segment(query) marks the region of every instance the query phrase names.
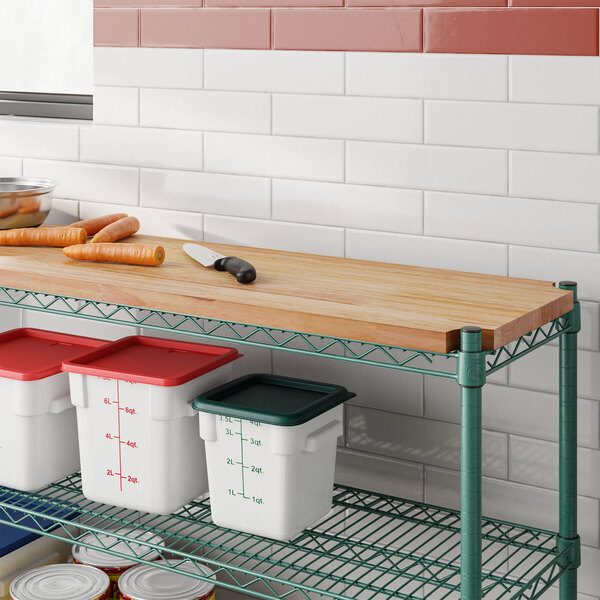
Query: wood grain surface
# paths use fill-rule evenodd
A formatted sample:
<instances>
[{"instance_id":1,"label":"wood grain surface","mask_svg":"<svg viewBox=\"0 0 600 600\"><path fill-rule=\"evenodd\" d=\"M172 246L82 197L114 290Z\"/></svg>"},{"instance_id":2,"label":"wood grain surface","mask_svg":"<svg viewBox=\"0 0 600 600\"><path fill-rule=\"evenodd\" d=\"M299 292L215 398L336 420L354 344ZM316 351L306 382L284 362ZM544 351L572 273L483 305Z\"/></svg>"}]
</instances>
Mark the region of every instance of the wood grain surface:
<instances>
[{"instance_id":1,"label":"wood grain surface","mask_svg":"<svg viewBox=\"0 0 600 600\"><path fill-rule=\"evenodd\" d=\"M458 348L460 326L475 325L482 327L484 348L494 350L572 309L572 293L555 288L550 282L286 252L217 244L202 244L226 255L234 255L253 263L259 276L253 284L241 285L230 274L203 267L183 253L183 240L136 235L119 243L160 243L166 248L166 260L160 268L79 261L67 258L60 249L0 246L0 285L49 293L284 329L438 352L448 352Z\"/></svg>"}]
</instances>

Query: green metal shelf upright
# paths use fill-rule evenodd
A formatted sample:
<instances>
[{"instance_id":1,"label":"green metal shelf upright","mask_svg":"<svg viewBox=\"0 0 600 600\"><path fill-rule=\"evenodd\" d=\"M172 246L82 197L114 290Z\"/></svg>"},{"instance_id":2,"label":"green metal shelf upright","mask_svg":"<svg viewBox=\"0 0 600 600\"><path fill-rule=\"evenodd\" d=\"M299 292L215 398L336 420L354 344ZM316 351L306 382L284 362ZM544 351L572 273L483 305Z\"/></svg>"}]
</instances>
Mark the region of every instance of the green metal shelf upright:
<instances>
[{"instance_id":1,"label":"green metal shelf upright","mask_svg":"<svg viewBox=\"0 0 600 600\"><path fill-rule=\"evenodd\" d=\"M207 564L217 573L220 586L269 600L331 598L338 600L430 599L536 599L559 580L561 600L576 600L576 579L580 558L576 503L577 481L577 333L580 328L580 311L575 282L561 282L560 288L574 292L573 310L494 352L481 349L481 329L465 324L461 331L461 350L444 354L220 320L0 286L0 305L184 334L202 338L311 355L454 379L461 389L461 509L457 511L343 486L335 486L332 512L288 543L218 527L211 522L209 497L194 501L168 517L140 513L89 501L83 495L78 473L32 494L0 487L0 522L68 541L102 549L116 556L123 556L122 543L144 564L153 550L172 561L169 569L176 572L182 563ZM559 532L553 532L481 516L481 397L487 376L555 339L559 339L560 467ZM129 528L160 535L165 541L165 548L136 538ZM79 517L73 522L59 516L75 506ZM200 569L192 577L207 580Z\"/></svg>"}]
</instances>

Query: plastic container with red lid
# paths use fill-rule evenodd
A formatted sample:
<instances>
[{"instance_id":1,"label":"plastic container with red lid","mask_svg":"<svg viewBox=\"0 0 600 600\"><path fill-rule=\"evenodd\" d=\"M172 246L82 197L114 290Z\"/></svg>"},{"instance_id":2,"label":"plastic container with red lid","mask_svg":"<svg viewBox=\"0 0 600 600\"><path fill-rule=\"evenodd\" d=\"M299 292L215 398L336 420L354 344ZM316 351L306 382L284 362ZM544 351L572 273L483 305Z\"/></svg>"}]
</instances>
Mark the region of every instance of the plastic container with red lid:
<instances>
[{"instance_id":1,"label":"plastic container with red lid","mask_svg":"<svg viewBox=\"0 0 600 600\"><path fill-rule=\"evenodd\" d=\"M158 514L169 514L208 490L204 444L197 436L198 418L191 404L196 395L231 379L233 361L241 356L236 349L141 336L131 336L108 344L63 363L63 369L69 372L72 401L77 408L83 494L89 499L126 508Z\"/></svg>"},{"instance_id":2,"label":"plastic container with red lid","mask_svg":"<svg viewBox=\"0 0 600 600\"><path fill-rule=\"evenodd\" d=\"M28 328L23 328L0 333L0 442L0 485L26 491L34 491L56 480L79 470L79 456L77 439L76 416L70 400L68 375L62 372L62 362L104 344L102 340Z\"/></svg>"}]
</instances>

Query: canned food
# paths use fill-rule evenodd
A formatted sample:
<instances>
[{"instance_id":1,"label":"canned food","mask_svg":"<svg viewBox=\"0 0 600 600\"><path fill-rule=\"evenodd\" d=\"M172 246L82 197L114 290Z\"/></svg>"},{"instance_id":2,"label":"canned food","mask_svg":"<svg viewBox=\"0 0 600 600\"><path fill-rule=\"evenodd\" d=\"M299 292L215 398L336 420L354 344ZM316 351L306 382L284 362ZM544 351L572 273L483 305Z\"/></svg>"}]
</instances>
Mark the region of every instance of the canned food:
<instances>
[{"instance_id":1,"label":"canned food","mask_svg":"<svg viewBox=\"0 0 600 600\"><path fill-rule=\"evenodd\" d=\"M153 566L145 565L140 565L128 570L120 579L120 600L214 600L215 590L215 583L202 581L185 575ZM216 582L216 578L212 570L206 566L196 563L181 563L171 560L156 561L155 565L170 566L176 566L178 571L185 571L195 575L202 574Z\"/></svg>"},{"instance_id":2,"label":"canned food","mask_svg":"<svg viewBox=\"0 0 600 600\"><path fill-rule=\"evenodd\" d=\"M11 600L108 600L109 578L105 573L93 567L81 565L57 564L38 568L24 573L15 578L10 585L10 594Z\"/></svg>"},{"instance_id":3,"label":"canned food","mask_svg":"<svg viewBox=\"0 0 600 600\"><path fill-rule=\"evenodd\" d=\"M73 546L72 555L75 563L95 567L107 574L110 580L110 585L108 599L113 600L118 600L119 580L124 572L138 564L137 557L150 561L153 561L160 557L159 552L150 548L140 542L146 542L158 546L165 546L161 537L150 532L124 527L119 529L118 533L128 538L127 542L116 540L110 533L102 534L89 534L81 538L81 542L95 545L99 543L112 551L125 555L129 555L133 558L118 557L97 548L90 548L78 545Z\"/></svg>"}]
</instances>

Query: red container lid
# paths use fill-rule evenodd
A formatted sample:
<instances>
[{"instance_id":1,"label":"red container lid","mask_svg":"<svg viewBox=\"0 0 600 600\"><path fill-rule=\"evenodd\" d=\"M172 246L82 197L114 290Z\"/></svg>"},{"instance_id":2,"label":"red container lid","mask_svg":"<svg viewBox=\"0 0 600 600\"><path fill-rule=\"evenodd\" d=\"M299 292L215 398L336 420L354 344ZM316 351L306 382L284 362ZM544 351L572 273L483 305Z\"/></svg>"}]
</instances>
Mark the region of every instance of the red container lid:
<instances>
[{"instance_id":1,"label":"red container lid","mask_svg":"<svg viewBox=\"0 0 600 600\"><path fill-rule=\"evenodd\" d=\"M104 340L29 328L22 328L0 333L0 377L26 381L39 380L60 373L62 369L62 362L106 343Z\"/></svg>"},{"instance_id":2,"label":"red container lid","mask_svg":"<svg viewBox=\"0 0 600 600\"><path fill-rule=\"evenodd\" d=\"M233 348L215 346L142 336L130 336L105 345L98 349L62 363L65 371L89 375L102 376L117 379L162 386L176 386L209 372L242 356Z\"/></svg>"}]
</instances>

